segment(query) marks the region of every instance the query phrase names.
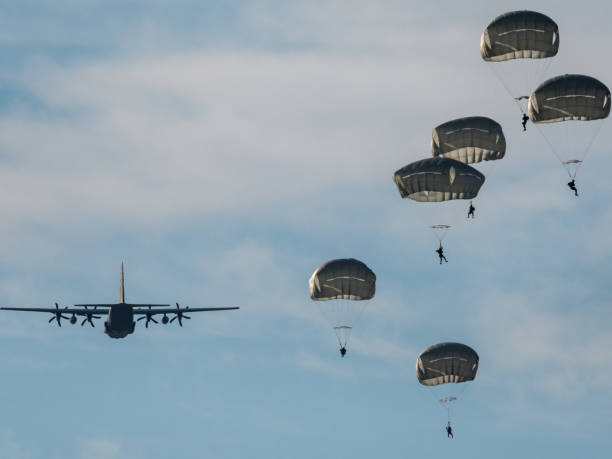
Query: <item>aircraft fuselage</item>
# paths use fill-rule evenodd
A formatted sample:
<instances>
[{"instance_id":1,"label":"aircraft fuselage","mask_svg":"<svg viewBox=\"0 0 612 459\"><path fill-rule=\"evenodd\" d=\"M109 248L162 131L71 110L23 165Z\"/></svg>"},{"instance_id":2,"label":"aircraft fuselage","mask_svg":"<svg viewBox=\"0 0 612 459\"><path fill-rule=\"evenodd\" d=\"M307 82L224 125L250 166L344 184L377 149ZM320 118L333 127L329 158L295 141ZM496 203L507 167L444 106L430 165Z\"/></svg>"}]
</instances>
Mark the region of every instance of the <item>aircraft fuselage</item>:
<instances>
[{"instance_id":1,"label":"aircraft fuselage","mask_svg":"<svg viewBox=\"0 0 612 459\"><path fill-rule=\"evenodd\" d=\"M112 305L108 313L107 319L104 323L104 331L110 338L123 338L135 331L135 323L134 319L133 308L130 304L120 303L118 304Z\"/></svg>"}]
</instances>

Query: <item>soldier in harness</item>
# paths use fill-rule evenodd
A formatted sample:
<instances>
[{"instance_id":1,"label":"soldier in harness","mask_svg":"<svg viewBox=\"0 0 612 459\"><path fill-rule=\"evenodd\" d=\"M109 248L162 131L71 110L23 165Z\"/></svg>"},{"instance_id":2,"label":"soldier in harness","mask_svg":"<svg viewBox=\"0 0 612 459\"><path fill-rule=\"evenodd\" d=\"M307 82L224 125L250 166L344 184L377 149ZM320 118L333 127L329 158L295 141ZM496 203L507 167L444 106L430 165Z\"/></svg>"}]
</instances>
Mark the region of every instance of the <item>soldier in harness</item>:
<instances>
[{"instance_id":1,"label":"soldier in harness","mask_svg":"<svg viewBox=\"0 0 612 459\"><path fill-rule=\"evenodd\" d=\"M467 218L474 218L474 214L475 208L472 204L472 201L470 201L470 204L468 212Z\"/></svg>"},{"instance_id":2,"label":"soldier in harness","mask_svg":"<svg viewBox=\"0 0 612 459\"><path fill-rule=\"evenodd\" d=\"M522 123L523 131L526 131L526 124L529 119L529 117L524 113L522 117Z\"/></svg>"},{"instance_id":3,"label":"soldier in harness","mask_svg":"<svg viewBox=\"0 0 612 459\"><path fill-rule=\"evenodd\" d=\"M440 260L440 264L442 264L442 261L448 262L448 261L444 255L443 252L443 248L441 243L440 241L440 245L436 252L438 255Z\"/></svg>"}]
</instances>

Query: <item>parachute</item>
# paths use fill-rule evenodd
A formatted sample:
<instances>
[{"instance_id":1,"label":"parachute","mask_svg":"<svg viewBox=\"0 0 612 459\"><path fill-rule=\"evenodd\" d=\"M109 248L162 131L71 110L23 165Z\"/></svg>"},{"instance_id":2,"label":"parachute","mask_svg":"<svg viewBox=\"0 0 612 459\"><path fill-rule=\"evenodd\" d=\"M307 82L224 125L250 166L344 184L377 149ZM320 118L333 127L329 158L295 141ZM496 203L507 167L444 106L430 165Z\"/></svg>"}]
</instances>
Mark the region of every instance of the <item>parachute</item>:
<instances>
[{"instance_id":1,"label":"parachute","mask_svg":"<svg viewBox=\"0 0 612 459\"><path fill-rule=\"evenodd\" d=\"M501 125L490 118L479 116L473 116L453 120L442 124L433 129L431 145L431 150L434 157L441 156L459 161L466 164L502 159L505 155L506 149L506 142Z\"/></svg>"},{"instance_id":2,"label":"parachute","mask_svg":"<svg viewBox=\"0 0 612 459\"><path fill-rule=\"evenodd\" d=\"M516 102L523 114L526 108L521 101L528 100L528 95L537 82L541 80L551 62L549 58L554 57L558 53L560 40L558 25L549 17L541 13L530 11L513 11L501 15L496 18L486 27L481 37L480 50L481 56L486 62L491 63L490 67L507 91Z\"/></svg>"},{"instance_id":3,"label":"parachute","mask_svg":"<svg viewBox=\"0 0 612 459\"><path fill-rule=\"evenodd\" d=\"M419 382L423 385L431 387L454 383L462 383L474 380L478 369L479 356L472 348L464 344L451 342L446 342L433 345L424 350L418 357L416 363L416 373ZM449 423L451 403L456 401L463 390L451 394L446 385L437 394L437 400L446 409Z\"/></svg>"},{"instance_id":4,"label":"parachute","mask_svg":"<svg viewBox=\"0 0 612 459\"><path fill-rule=\"evenodd\" d=\"M439 202L458 199L471 199L477 196L479 190L485 179L484 175L472 167L453 159L442 157L435 157L414 162L396 171L393 178L402 198L408 198L420 202Z\"/></svg>"},{"instance_id":5,"label":"parachute","mask_svg":"<svg viewBox=\"0 0 612 459\"><path fill-rule=\"evenodd\" d=\"M474 380L477 372L479 359L478 354L470 347L460 343L446 342L431 346L426 349L418 356L416 364L417 378L422 385L433 386L449 383L460 383Z\"/></svg>"},{"instance_id":6,"label":"parachute","mask_svg":"<svg viewBox=\"0 0 612 459\"><path fill-rule=\"evenodd\" d=\"M327 301L319 306L320 311L334 329L343 356L342 350L346 351L352 328L359 319L367 303L360 301L372 299L375 294L376 275L366 264L353 258L332 260L325 263L315 270L309 281L310 299L317 301ZM327 300L340 300L328 303ZM357 300L361 303L353 303Z\"/></svg>"},{"instance_id":7,"label":"parachute","mask_svg":"<svg viewBox=\"0 0 612 459\"><path fill-rule=\"evenodd\" d=\"M548 123L566 121L587 121L600 119L608 117L610 110L610 90L600 81L590 76L565 74L548 80L539 85L529 98L528 111L530 119L535 123Z\"/></svg>"},{"instance_id":8,"label":"parachute","mask_svg":"<svg viewBox=\"0 0 612 459\"><path fill-rule=\"evenodd\" d=\"M537 12L524 10L505 13L497 17L487 26L482 35L480 49L482 58L487 61L498 62L524 58L537 59L552 57L558 53L559 45L559 32L557 24L549 17Z\"/></svg>"},{"instance_id":9,"label":"parachute","mask_svg":"<svg viewBox=\"0 0 612 459\"><path fill-rule=\"evenodd\" d=\"M395 183L402 198L408 198L418 203L414 211L432 231L441 244L450 227L449 223L456 221L458 211L463 212L463 205L460 207L456 205L455 200L475 198L485 180L485 176L474 168L457 160L440 156L413 162L395 172L393 178ZM419 203L436 203L436 206L424 206Z\"/></svg>"},{"instance_id":10,"label":"parachute","mask_svg":"<svg viewBox=\"0 0 612 459\"><path fill-rule=\"evenodd\" d=\"M551 149L570 175L573 180L590 149L602 125L601 121L609 116L611 103L610 91L604 83L590 76L571 74L568 74L552 78L540 84L530 96L528 104L528 113L531 120L538 128L548 143Z\"/></svg>"}]
</instances>

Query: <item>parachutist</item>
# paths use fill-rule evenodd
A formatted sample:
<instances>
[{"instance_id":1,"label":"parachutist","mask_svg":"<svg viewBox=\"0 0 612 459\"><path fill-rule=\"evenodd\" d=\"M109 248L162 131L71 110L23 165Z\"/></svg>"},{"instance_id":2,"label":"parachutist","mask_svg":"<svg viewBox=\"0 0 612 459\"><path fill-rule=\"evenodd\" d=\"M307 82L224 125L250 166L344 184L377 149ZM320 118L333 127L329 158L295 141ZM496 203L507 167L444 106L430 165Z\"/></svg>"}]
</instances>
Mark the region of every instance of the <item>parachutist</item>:
<instances>
[{"instance_id":1,"label":"parachutist","mask_svg":"<svg viewBox=\"0 0 612 459\"><path fill-rule=\"evenodd\" d=\"M472 201L470 201L470 204L468 212L467 218L470 218L470 215L473 219L474 218L474 214L475 208L472 204Z\"/></svg>"},{"instance_id":2,"label":"parachutist","mask_svg":"<svg viewBox=\"0 0 612 459\"><path fill-rule=\"evenodd\" d=\"M450 438L454 438L451 425L450 426L450 422L449 421L446 427L447 437Z\"/></svg>"},{"instance_id":3,"label":"parachutist","mask_svg":"<svg viewBox=\"0 0 612 459\"><path fill-rule=\"evenodd\" d=\"M522 123L523 131L526 131L526 124L529 119L529 117L524 113L523 112Z\"/></svg>"},{"instance_id":4,"label":"parachutist","mask_svg":"<svg viewBox=\"0 0 612 459\"><path fill-rule=\"evenodd\" d=\"M439 396L443 392L453 392L451 388L457 381L462 384L475 379L478 369L479 357L475 350L465 344L450 342L444 342L430 346L420 353L417 359L416 366L417 378L420 384L429 387L450 384L446 389L440 387ZM448 395L438 400L447 412L447 432L449 437L453 436L450 420L453 419L451 408L458 397Z\"/></svg>"},{"instance_id":5,"label":"parachutist","mask_svg":"<svg viewBox=\"0 0 612 459\"><path fill-rule=\"evenodd\" d=\"M443 248L441 242L440 245L438 249L436 251L438 255L440 260L440 264L442 264L442 261L448 262L448 261L444 255L443 252Z\"/></svg>"},{"instance_id":6,"label":"parachutist","mask_svg":"<svg viewBox=\"0 0 612 459\"><path fill-rule=\"evenodd\" d=\"M344 358L347 352L346 348L344 346L340 348L340 353L342 358Z\"/></svg>"},{"instance_id":7,"label":"parachutist","mask_svg":"<svg viewBox=\"0 0 612 459\"><path fill-rule=\"evenodd\" d=\"M575 196L578 196L578 192L575 183L575 179L573 179L567 184L569 188L573 190L575 194Z\"/></svg>"}]
</instances>

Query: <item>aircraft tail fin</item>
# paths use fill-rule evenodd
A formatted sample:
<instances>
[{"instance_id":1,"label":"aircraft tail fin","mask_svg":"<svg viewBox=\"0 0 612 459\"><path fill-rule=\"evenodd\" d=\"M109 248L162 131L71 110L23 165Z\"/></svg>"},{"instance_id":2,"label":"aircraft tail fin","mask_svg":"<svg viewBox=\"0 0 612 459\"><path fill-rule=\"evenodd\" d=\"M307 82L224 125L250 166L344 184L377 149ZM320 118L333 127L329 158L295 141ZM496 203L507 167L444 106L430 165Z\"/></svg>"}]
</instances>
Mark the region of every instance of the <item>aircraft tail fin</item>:
<instances>
[{"instance_id":1,"label":"aircraft tail fin","mask_svg":"<svg viewBox=\"0 0 612 459\"><path fill-rule=\"evenodd\" d=\"M124 282L124 265L122 261L121 266L121 270L120 287L119 296L120 294L119 303L124 305L125 301Z\"/></svg>"}]
</instances>

